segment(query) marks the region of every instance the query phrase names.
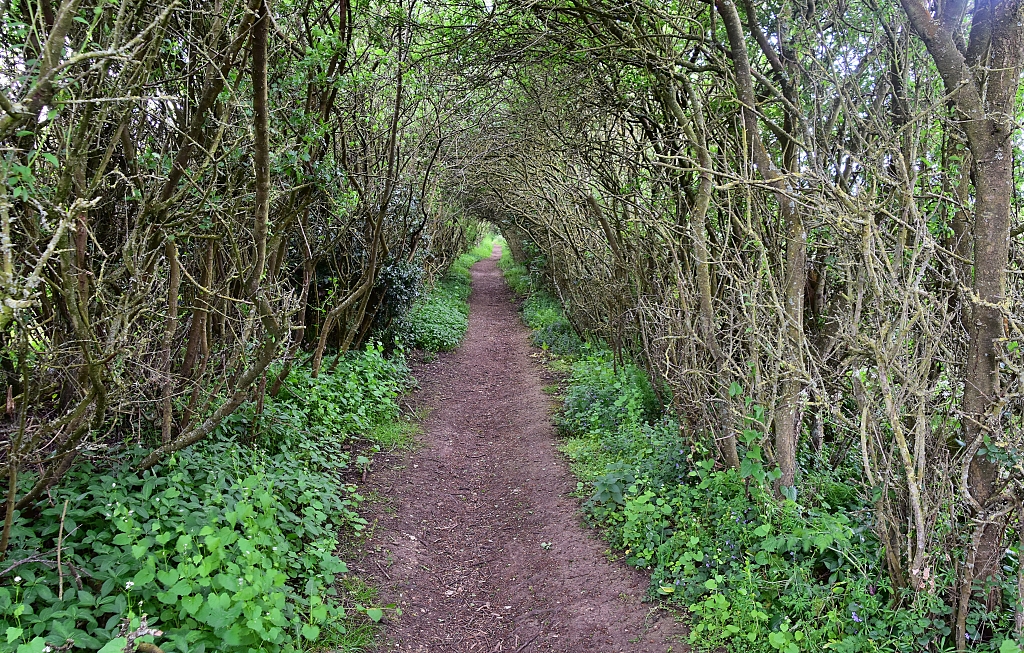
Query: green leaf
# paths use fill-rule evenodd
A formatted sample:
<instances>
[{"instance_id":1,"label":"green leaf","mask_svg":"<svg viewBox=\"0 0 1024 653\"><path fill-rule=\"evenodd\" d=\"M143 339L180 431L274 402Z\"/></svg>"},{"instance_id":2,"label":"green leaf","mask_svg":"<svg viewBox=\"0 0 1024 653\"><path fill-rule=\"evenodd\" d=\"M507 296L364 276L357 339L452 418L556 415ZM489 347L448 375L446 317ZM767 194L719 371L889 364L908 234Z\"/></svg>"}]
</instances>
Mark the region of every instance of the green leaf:
<instances>
[{"instance_id":1,"label":"green leaf","mask_svg":"<svg viewBox=\"0 0 1024 653\"><path fill-rule=\"evenodd\" d=\"M42 653L46 646L46 642L44 638L40 637L36 637L28 643L19 645L17 649L16 653ZM104 651L99 652L104 653Z\"/></svg>"},{"instance_id":2,"label":"green leaf","mask_svg":"<svg viewBox=\"0 0 1024 653\"><path fill-rule=\"evenodd\" d=\"M308 640L312 641L316 640L320 633L320 629L318 626L311 624L304 624L301 629L303 637Z\"/></svg>"},{"instance_id":3,"label":"green leaf","mask_svg":"<svg viewBox=\"0 0 1024 653\"><path fill-rule=\"evenodd\" d=\"M774 648L778 649L782 649L786 645L787 639L785 634L780 632L771 632L768 637L770 645Z\"/></svg>"},{"instance_id":4,"label":"green leaf","mask_svg":"<svg viewBox=\"0 0 1024 653\"><path fill-rule=\"evenodd\" d=\"M1021 648L1017 642L1008 638L1004 639L999 648L999 653L1021 653Z\"/></svg>"},{"instance_id":5,"label":"green leaf","mask_svg":"<svg viewBox=\"0 0 1024 653\"><path fill-rule=\"evenodd\" d=\"M127 639L123 637L119 637L109 642L100 649L98 653L122 653L127 644Z\"/></svg>"},{"instance_id":6,"label":"green leaf","mask_svg":"<svg viewBox=\"0 0 1024 653\"><path fill-rule=\"evenodd\" d=\"M383 617L383 611L379 608L367 608L366 613L368 618L375 622L380 622Z\"/></svg>"},{"instance_id":7,"label":"green leaf","mask_svg":"<svg viewBox=\"0 0 1024 653\"><path fill-rule=\"evenodd\" d=\"M171 569L158 571L156 575L161 583L169 587L174 585L179 580L179 575L176 568L169 568Z\"/></svg>"},{"instance_id":8,"label":"green leaf","mask_svg":"<svg viewBox=\"0 0 1024 653\"><path fill-rule=\"evenodd\" d=\"M203 597L200 595L185 596L181 600L181 604L190 615L195 615L196 613L202 605L203 601Z\"/></svg>"},{"instance_id":9,"label":"green leaf","mask_svg":"<svg viewBox=\"0 0 1024 653\"><path fill-rule=\"evenodd\" d=\"M154 578L154 569L150 566L146 566L136 574L133 580L135 586L144 586L152 582Z\"/></svg>"},{"instance_id":10,"label":"green leaf","mask_svg":"<svg viewBox=\"0 0 1024 653\"><path fill-rule=\"evenodd\" d=\"M20 638L23 633L23 629L15 627L9 627L6 629L7 643L11 643Z\"/></svg>"}]
</instances>

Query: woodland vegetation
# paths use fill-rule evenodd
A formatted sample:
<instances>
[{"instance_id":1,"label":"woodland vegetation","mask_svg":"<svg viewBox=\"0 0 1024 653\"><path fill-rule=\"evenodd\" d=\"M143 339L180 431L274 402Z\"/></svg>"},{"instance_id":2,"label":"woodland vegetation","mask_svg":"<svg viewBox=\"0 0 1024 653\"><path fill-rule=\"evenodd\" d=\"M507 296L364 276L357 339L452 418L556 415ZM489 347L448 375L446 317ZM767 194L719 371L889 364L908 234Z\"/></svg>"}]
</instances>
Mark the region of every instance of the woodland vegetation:
<instances>
[{"instance_id":1,"label":"woodland vegetation","mask_svg":"<svg viewBox=\"0 0 1024 653\"><path fill-rule=\"evenodd\" d=\"M167 650L290 650L345 633L343 597L334 596L335 537L360 525L338 449L394 418L393 398L407 381L402 347L451 348L460 338L467 258L440 281L488 222L506 238L508 276L523 293L538 342L562 354L570 379L560 422L584 485L589 513L632 563L653 570L652 594L690 607L697 646L755 650L1017 650L1024 630L1022 359L1021 97L1024 15L1022 0L677 0L401 0L172 0L0 0L0 366L6 391L0 457L7 475L0 552L0 605L11 650L131 648L161 628ZM273 587L248 589L257 576Z\"/></svg>"}]
</instances>

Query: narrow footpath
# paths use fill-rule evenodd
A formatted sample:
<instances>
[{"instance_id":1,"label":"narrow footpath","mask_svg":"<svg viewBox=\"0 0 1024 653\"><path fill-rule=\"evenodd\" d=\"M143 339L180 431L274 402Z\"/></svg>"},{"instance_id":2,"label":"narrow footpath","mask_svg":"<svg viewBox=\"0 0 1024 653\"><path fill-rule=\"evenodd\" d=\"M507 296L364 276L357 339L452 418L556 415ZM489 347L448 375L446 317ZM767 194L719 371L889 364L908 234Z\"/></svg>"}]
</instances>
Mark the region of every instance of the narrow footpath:
<instances>
[{"instance_id":1,"label":"narrow footpath","mask_svg":"<svg viewBox=\"0 0 1024 653\"><path fill-rule=\"evenodd\" d=\"M469 329L462 347L414 370L421 386L412 401L430 410L415 450L388 461L391 468L372 475L368 490L382 498L368 517L373 525L365 558L354 563L360 572L372 574L382 587L381 603L399 603L404 614L389 624L382 651L466 652L684 652L683 628L651 603L642 603L649 579L641 572L606 559L607 546L581 525L576 500L568 495L576 484L556 448L551 399L543 392L544 370L531 355L527 330L516 315L514 297L497 269L497 255L474 266Z\"/></svg>"}]
</instances>

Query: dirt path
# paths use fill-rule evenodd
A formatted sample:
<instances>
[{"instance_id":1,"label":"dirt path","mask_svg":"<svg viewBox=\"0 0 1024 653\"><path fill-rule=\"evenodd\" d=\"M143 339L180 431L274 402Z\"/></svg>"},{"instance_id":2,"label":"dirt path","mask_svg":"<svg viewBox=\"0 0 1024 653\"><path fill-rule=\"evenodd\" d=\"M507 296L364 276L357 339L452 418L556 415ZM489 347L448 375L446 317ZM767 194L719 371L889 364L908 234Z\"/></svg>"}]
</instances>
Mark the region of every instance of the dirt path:
<instances>
[{"instance_id":1,"label":"dirt path","mask_svg":"<svg viewBox=\"0 0 1024 653\"><path fill-rule=\"evenodd\" d=\"M394 462L392 469L373 475L369 488L384 498L370 519L376 521L365 559L356 562L360 571L373 574L384 589L381 600L400 604L404 614L390 626L383 650L503 652L550 651L659 652L686 650L678 636L683 630L662 612L640 602L649 581L642 573L605 559L606 545L580 526L576 501L567 495L576 485L555 445L550 399L543 392L542 369L531 357L527 331L517 317L511 295L492 257L474 266L469 331L460 349L414 371L422 386L413 400L434 409L423 423L422 446Z\"/></svg>"}]
</instances>

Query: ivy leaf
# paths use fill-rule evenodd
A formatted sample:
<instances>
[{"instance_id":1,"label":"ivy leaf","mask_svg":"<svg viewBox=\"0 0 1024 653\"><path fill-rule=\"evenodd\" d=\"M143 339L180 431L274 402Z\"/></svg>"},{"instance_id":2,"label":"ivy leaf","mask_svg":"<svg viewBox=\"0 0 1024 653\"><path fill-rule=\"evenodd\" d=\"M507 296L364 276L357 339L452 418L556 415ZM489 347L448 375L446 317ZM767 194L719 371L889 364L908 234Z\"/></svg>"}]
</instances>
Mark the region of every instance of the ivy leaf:
<instances>
[{"instance_id":1,"label":"ivy leaf","mask_svg":"<svg viewBox=\"0 0 1024 653\"><path fill-rule=\"evenodd\" d=\"M366 611L367 617L376 623L381 621L383 617L383 611L379 608L368 608Z\"/></svg>"}]
</instances>

